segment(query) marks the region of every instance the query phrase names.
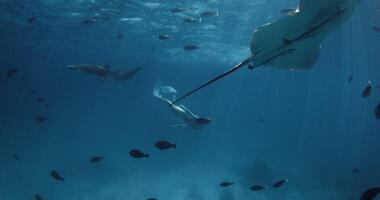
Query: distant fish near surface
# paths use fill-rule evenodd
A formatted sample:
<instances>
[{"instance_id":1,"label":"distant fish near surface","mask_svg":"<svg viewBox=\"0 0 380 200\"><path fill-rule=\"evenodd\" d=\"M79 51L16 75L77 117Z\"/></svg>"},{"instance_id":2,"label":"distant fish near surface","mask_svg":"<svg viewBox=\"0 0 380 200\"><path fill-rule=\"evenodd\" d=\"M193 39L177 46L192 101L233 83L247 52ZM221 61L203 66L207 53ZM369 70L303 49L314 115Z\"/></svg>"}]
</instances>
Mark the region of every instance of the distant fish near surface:
<instances>
[{"instance_id":1,"label":"distant fish near surface","mask_svg":"<svg viewBox=\"0 0 380 200\"><path fill-rule=\"evenodd\" d=\"M165 34L166 35L160 35L159 34L158 39L163 40L168 40L172 38L170 36Z\"/></svg>"},{"instance_id":2,"label":"distant fish near surface","mask_svg":"<svg viewBox=\"0 0 380 200\"><path fill-rule=\"evenodd\" d=\"M124 38L124 34L122 33L120 33L117 35L117 39L122 40Z\"/></svg>"},{"instance_id":3,"label":"distant fish near surface","mask_svg":"<svg viewBox=\"0 0 380 200\"><path fill-rule=\"evenodd\" d=\"M192 45L187 45L183 47L184 50L189 51L194 51L199 49L200 47L196 45L194 45L190 44Z\"/></svg>"},{"instance_id":4,"label":"distant fish near surface","mask_svg":"<svg viewBox=\"0 0 380 200\"><path fill-rule=\"evenodd\" d=\"M149 158L149 154L146 154L141 151L136 149L132 149L129 153L131 157L139 159L142 158Z\"/></svg>"},{"instance_id":5,"label":"distant fish near surface","mask_svg":"<svg viewBox=\"0 0 380 200\"><path fill-rule=\"evenodd\" d=\"M372 26L372 30L374 30L376 32L380 33L380 27L378 27L374 26L373 28Z\"/></svg>"},{"instance_id":6,"label":"distant fish near surface","mask_svg":"<svg viewBox=\"0 0 380 200\"><path fill-rule=\"evenodd\" d=\"M235 183L231 182L226 181L222 182L218 185L221 187L228 187L233 185Z\"/></svg>"},{"instance_id":7,"label":"distant fish near surface","mask_svg":"<svg viewBox=\"0 0 380 200\"><path fill-rule=\"evenodd\" d=\"M50 176L55 180L64 182L64 179L63 178L57 171L53 170L50 172Z\"/></svg>"},{"instance_id":8,"label":"distant fish near surface","mask_svg":"<svg viewBox=\"0 0 380 200\"><path fill-rule=\"evenodd\" d=\"M251 191L260 191L268 188L268 186L256 185L252 186L250 188Z\"/></svg>"},{"instance_id":9,"label":"distant fish near surface","mask_svg":"<svg viewBox=\"0 0 380 200\"><path fill-rule=\"evenodd\" d=\"M12 78L13 77L17 74L18 70L17 68L12 68L8 69L8 70L5 77L8 79Z\"/></svg>"},{"instance_id":10,"label":"distant fish near surface","mask_svg":"<svg viewBox=\"0 0 380 200\"><path fill-rule=\"evenodd\" d=\"M358 168L354 168L353 167L352 172L357 173L361 173L361 170Z\"/></svg>"},{"instance_id":11,"label":"distant fish near surface","mask_svg":"<svg viewBox=\"0 0 380 200\"><path fill-rule=\"evenodd\" d=\"M48 119L48 117L42 115L38 115L35 117L35 121L40 124L46 122Z\"/></svg>"},{"instance_id":12,"label":"distant fish near surface","mask_svg":"<svg viewBox=\"0 0 380 200\"><path fill-rule=\"evenodd\" d=\"M162 140L160 141L159 141L155 143L155 147L160 150L166 150L172 148L176 148L176 144L168 142L169 141Z\"/></svg>"},{"instance_id":13,"label":"distant fish near surface","mask_svg":"<svg viewBox=\"0 0 380 200\"><path fill-rule=\"evenodd\" d=\"M201 18L187 17L185 17L184 20L185 23L201 23Z\"/></svg>"},{"instance_id":14,"label":"distant fish near surface","mask_svg":"<svg viewBox=\"0 0 380 200\"><path fill-rule=\"evenodd\" d=\"M200 14L202 18L203 17L206 17L219 16L219 12L217 11L205 11Z\"/></svg>"},{"instance_id":15,"label":"distant fish near surface","mask_svg":"<svg viewBox=\"0 0 380 200\"><path fill-rule=\"evenodd\" d=\"M90 162L93 163L97 163L104 159L104 157L102 156L95 156L91 158L90 157Z\"/></svg>"},{"instance_id":16,"label":"distant fish near surface","mask_svg":"<svg viewBox=\"0 0 380 200\"><path fill-rule=\"evenodd\" d=\"M361 96L364 98L366 98L371 95L372 89L373 87L370 81L368 81L368 85L363 89Z\"/></svg>"},{"instance_id":17,"label":"distant fish near surface","mask_svg":"<svg viewBox=\"0 0 380 200\"><path fill-rule=\"evenodd\" d=\"M352 82L353 76L349 76L347 80L350 84L351 80Z\"/></svg>"},{"instance_id":18,"label":"distant fish near surface","mask_svg":"<svg viewBox=\"0 0 380 200\"><path fill-rule=\"evenodd\" d=\"M376 119L380 119L380 102L379 102L376 107L374 112L375 112Z\"/></svg>"},{"instance_id":19,"label":"distant fish near surface","mask_svg":"<svg viewBox=\"0 0 380 200\"><path fill-rule=\"evenodd\" d=\"M29 17L27 21L28 24L34 23L36 21L37 17L35 16L31 16L33 17Z\"/></svg>"},{"instance_id":20,"label":"distant fish near surface","mask_svg":"<svg viewBox=\"0 0 380 200\"><path fill-rule=\"evenodd\" d=\"M283 179L278 181L273 184L273 188L278 188L282 186L289 181L288 180L287 178L285 179Z\"/></svg>"},{"instance_id":21,"label":"distant fish near surface","mask_svg":"<svg viewBox=\"0 0 380 200\"><path fill-rule=\"evenodd\" d=\"M82 24L85 25L89 25L94 24L98 22L98 18L94 17L95 18L86 19L82 21Z\"/></svg>"},{"instance_id":22,"label":"distant fish near surface","mask_svg":"<svg viewBox=\"0 0 380 200\"><path fill-rule=\"evenodd\" d=\"M22 159L20 157L14 154L13 153L12 158L15 160L20 161Z\"/></svg>"},{"instance_id":23,"label":"distant fish near surface","mask_svg":"<svg viewBox=\"0 0 380 200\"><path fill-rule=\"evenodd\" d=\"M45 101L46 100L42 97L38 97L37 100L38 103L44 103Z\"/></svg>"},{"instance_id":24,"label":"distant fish near surface","mask_svg":"<svg viewBox=\"0 0 380 200\"><path fill-rule=\"evenodd\" d=\"M179 7L175 7L177 8L173 8L169 10L173 13L178 13L186 11L184 10L186 9Z\"/></svg>"},{"instance_id":25,"label":"distant fish near surface","mask_svg":"<svg viewBox=\"0 0 380 200\"><path fill-rule=\"evenodd\" d=\"M375 200L375 197L379 195L380 191L380 187L375 187L370 189L369 189L362 194L360 200Z\"/></svg>"},{"instance_id":26,"label":"distant fish near surface","mask_svg":"<svg viewBox=\"0 0 380 200\"><path fill-rule=\"evenodd\" d=\"M35 196L35 200L44 200L44 199L41 195L37 194Z\"/></svg>"},{"instance_id":27,"label":"distant fish near surface","mask_svg":"<svg viewBox=\"0 0 380 200\"><path fill-rule=\"evenodd\" d=\"M145 200L159 200L156 198L148 198Z\"/></svg>"}]
</instances>

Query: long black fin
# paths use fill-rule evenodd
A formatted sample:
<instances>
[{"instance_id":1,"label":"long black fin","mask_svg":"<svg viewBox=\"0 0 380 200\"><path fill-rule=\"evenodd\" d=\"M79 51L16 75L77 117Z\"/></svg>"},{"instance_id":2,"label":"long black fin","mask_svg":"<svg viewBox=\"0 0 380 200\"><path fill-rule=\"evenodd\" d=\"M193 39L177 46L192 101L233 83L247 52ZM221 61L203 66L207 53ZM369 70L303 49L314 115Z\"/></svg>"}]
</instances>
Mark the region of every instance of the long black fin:
<instances>
[{"instance_id":1,"label":"long black fin","mask_svg":"<svg viewBox=\"0 0 380 200\"><path fill-rule=\"evenodd\" d=\"M196 92L205 87L226 76L234 72L244 66L248 64L253 61L252 60L256 56L252 55L251 56L240 63L236 65L227 71L220 75L203 84L200 86L189 92L172 103L173 104L174 104L180 101Z\"/></svg>"}]
</instances>

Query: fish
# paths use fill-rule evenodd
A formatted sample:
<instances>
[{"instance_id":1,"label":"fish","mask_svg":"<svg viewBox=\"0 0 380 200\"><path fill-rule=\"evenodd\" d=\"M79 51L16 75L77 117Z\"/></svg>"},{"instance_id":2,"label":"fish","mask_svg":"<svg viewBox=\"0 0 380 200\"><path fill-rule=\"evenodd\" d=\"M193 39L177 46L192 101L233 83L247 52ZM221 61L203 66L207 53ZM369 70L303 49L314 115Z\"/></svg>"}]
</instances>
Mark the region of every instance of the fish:
<instances>
[{"instance_id":1,"label":"fish","mask_svg":"<svg viewBox=\"0 0 380 200\"><path fill-rule=\"evenodd\" d=\"M380 119L380 101L375 108L374 112L375 114L376 119Z\"/></svg>"},{"instance_id":2,"label":"fish","mask_svg":"<svg viewBox=\"0 0 380 200\"><path fill-rule=\"evenodd\" d=\"M12 157L14 160L21 161L21 158L17 155L13 154Z\"/></svg>"},{"instance_id":3,"label":"fish","mask_svg":"<svg viewBox=\"0 0 380 200\"><path fill-rule=\"evenodd\" d=\"M222 182L218 185L221 187L228 187L233 185L235 183L231 182L226 181Z\"/></svg>"},{"instance_id":4,"label":"fish","mask_svg":"<svg viewBox=\"0 0 380 200\"><path fill-rule=\"evenodd\" d=\"M353 167L352 172L357 173L361 173L361 170L358 168L354 168Z\"/></svg>"},{"instance_id":5,"label":"fish","mask_svg":"<svg viewBox=\"0 0 380 200\"><path fill-rule=\"evenodd\" d=\"M50 176L55 180L64 182L64 179L57 171L53 170L50 172Z\"/></svg>"},{"instance_id":6,"label":"fish","mask_svg":"<svg viewBox=\"0 0 380 200\"><path fill-rule=\"evenodd\" d=\"M48 117L42 115L38 115L35 117L35 121L40 124L41 124L47 121L48 119Z\"/></svg>"},{"instance_id":7,"label":"fish","mask_svg":"<svg viewBox=\"0 0 380 200\"><path fill-rule=\"evenodd\" d=\"M122 33L120 33L117 35L117 39L122 40L124 38L124 34Z\"/></svg>"},{"instance_id":8,"label":"fish","mask_svg":"<svg viewBox=\"0 0 380 200\"><path fill-rule=\"evenodd\" d=\"M370 81L368 81L368 85L363 89L361 96L364 98L366 98L371 95L372 89L373 87Z\"/></svg>"},{"instance_id":9,"label":"fish","mask_svg":"<svg viewBox=\"0 0 380 200\"><path fill-rule=\"evenodd\" d=\"M260 118L256 120L258 121L257 122L261 123L265 121L265 119L264 118Z\"/></svg>"},{"instance_id":10,"label":"fish","mask_svg":"<svg viewBox=\"0 0 380 200\"><path fill-rule=\"evenodd\" d=\"M145 200L159 200L156 198L148 198Z\"/></svg>"},{"instance_id":11,"label":"fish","mask_svg":"<svg viewBox=\"0 0 380 200\"><path fill-rule=\"evenodd\" d=\"M201 13L200 16L202 17L206 17L219 16L219 12L217 11L205 11Z\"/></svg>"},{"instance_id":12,"label":"fish","mask_svg":"<svg viewBox=\"0 0 380 200\"><path fill-rule=\"evenodd\" d=\"M271 186L274 188L278 188L282 186L289 181L288 180L287 178L285 179L283 179L276 182Z\"/></svg>"},{"instance_id":13,"label":"fish","mask_svg":"<svg viewBox=\"0 0 380 200\"><path fill-rule=\"evenodd\" d=\"M51 107L51 105L47 103L43 106L45 106L45 108L50 109Z\"/></svg>"},{"instance_id":14,"label":"fish","mask_svg":"<svg viewBox=\"0 0 380 200\"><path fill-rule=\"evenodd\" d=\"M170 9L171 13L180 13L185 11L185 9L180 7L178 7Z\"/></svg>"},{"instance_id":15,"label":"fish","mask_svg":"<svg viewBox=\"0 0 380 200\"><path fill-rule=\"evenodd\" d=\"M168 35L159 35L158 38L160 40L168 40L172 38Z\"/></svg>"},{"instance_id":16,"label":"fish","mask_svg":"<svg viewBox=\"0 0 380 200\"><path fill-rule=\"evenodd\" d=\"M376 32L380 33L380 27L373 26L372 29L373 30Z\"/></svg>"},{"instance_id":17,"label":"fish","mask_svg":"<svg viewBox=\"0 0 380 200\"><path fill-rule=\"evenodd\" d=\"M45 101L46 100L42 97L38 97L37 100L38 103L44 103Z\"/></svg>"},{"instance_id":18,"label":"fish","mask_svg":"<svg viewBox=\"0 0 380 200\"><path fill-rule=\"evenodd\" d=\"M190 44L191 45L187 45L183 47L184 50L189 51L194 51L199 49L200 47L199 46Z\"/></svg>"},{"instance_id":19,"label":"fish","mask_svg":"<svg viewBox=\"0 0 380 200\"><path fill-rule=\"evenodd\" d=\"M83 25L89 25L94 24L98 22L98 18L94 17L95 18L84 19L82 22Z\"/></svg>"},{"instance_id":20,"label":"fish","mask_svg":"<svg viewBox=\"0 0 380 200\"><path fill-rule=\"evenodd\" d=\"M347 80L350 84L351 80L352 82L353 76L349 76Z\"/></svg>"},{"instance_id":21,"label":"fish","mask_svg":"<svg viewBox=\"0 0 380 200\"><path fill-rule=\"evenodd\" d=\"M30 24L34 23L37 19L37 17L35 16L31 16L33 17L29 17L27 21L28 24Z\"/></svg>"},{"instance_id":22,"label":"fish","mask_svg":"<svg viewBox=\"0 0 380 200\"><path fill-rule=\"evenodd\" d=\"M201 18L187 17L186 17L182 20L186 23L201 23Z\"/></svg>"},{"instance_id":23,"label":"fish","mask_svg":"<svg viewBox=\"0 0 380 200\"><path fill-rule=\"evenodd\" d=\"M102 156L95 156L91 158L90 157L90 162L93 163L97 163L104 159L104 157Z\"/></svg>"},{"instance_id":24,"label":"fish","mask_svg":"<svg viewBox=\"0 0 380 200\"><path fill-rule=\"evenodd\" d=\"M132 149L129 153L131 157L139 159L142 158L149 158L150 155L148 154L146 154L141 151L136 149Z\"/></svg>"},{"instance_id":25,"label":"fish","mask_svg":"<svg viewBox=\"0 0 380 200\"><path fill-rule=\"evenodd\" d=\"M142 67L134 68L131 70L124 73L120 73L120 71L111 71L109 65L102 66L96 65L79 64L77 65L67 65L66 68L70 70L81 72L87 74L96 76L102 78L112 78L117 82L124 82L129 79L131 78L143 69Z\"/></svg>"},{"instance_id":26,"label":"fish","mask_svg":"<svg viewBox=\"0 0 380 200\"><path fill-rule=\"evenodd\" d=\"M8 70L5 76L8 80L9 79L13 77L18 73L18 69L16 68L12 68L8 69Z\"/></svg>"},{"instance_id":27,"label":"fish","mask_svg":"<svg viewBox=\"0 0 380 200\"><path fill-rule=\"evenodd\" d=\"M173 144L167 141L163 140L162 140L160 141L159 141L155 143L155 147L160 150L166 150L172 148L176 148L176 144L173 143Z\"/></svg>"},{"instance_id":28,"label":"fish","mask_svg":"<svg viewBox=\"0 0 380 200\"><path fill-rule=\"evenodd\" d=\"M371 188L365 191L361 196L360 200L375 200L375 197L378 196L379 192L380 194L380 187L373 187L375 188Z\"/></svg>"},{"instance_id":29,"label":"fish","mask_svg":"<svg viewBox=\"0 0 380 200\"><path fill-rule=\"evenodd\" d=\"M355 10L360 0L347 0L343 1L339 0L300 0L298 11L291 15L285 15L273 22L262 26L256 29L251 39L249 47L251 51L250 55L239 63L233 66L226 71L184 94L184 95L171 103L175 104L191 95L225 77L230 75L246 66L250 66L249 69L255 69L261 67L269 67L287 70L288 71L304 71L312 68L319 58L320 54L321 43L329 34L346 21L347 21Z\"/></svg>"},{"instance_id":30,"label":"fish","mask_svg":"<svg viewBox=\"0 0 380 200\"><path fill-rule=\"evenodd\" d=\"M250 189L252 191L260 191L265 189L269 187L268 186L258 185L253 185L255 186L251 186Z\"/></svg>"},{"instance_id":31,"label":"fish","mask_svg":"<svg viewBox=\"0 0 380 200\"><path fill-rule=\"evenodd\" d=\"M44 199L41 195L37 194L35 196L35 200L44 200Z\"/></svg>"},{"instance_id":32,"label":"fish","mask_svg":"<svg viewBox=\"0 0 380 200\"><path fill-rule=\"evenodd\" d=\"M176 100L176 96L175 96L177 92L173 87L169 86L164 86L161 81L157 81L153 91L153 95L158 99L169 105L170 110L186 124L182 124L171 126L174 127L190 127L194 129L200 129L207 125L211 124L213 122L210 118L201 117L195 114L183 105L176 105L171 102ZM171 95L171 99L169 99L170 97Z\"/></svg>"}]
</instances>

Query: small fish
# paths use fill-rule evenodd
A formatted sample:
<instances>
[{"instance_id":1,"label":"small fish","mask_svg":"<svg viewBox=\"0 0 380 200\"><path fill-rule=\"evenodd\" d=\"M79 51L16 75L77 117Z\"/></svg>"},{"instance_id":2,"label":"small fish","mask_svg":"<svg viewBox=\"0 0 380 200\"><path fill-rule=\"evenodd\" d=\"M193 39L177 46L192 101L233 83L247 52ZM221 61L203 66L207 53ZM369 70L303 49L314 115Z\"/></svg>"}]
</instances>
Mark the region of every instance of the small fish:
<instances>
[{"instance_id":1,"label":"small fish","mask_svg":"<svg viewBox=\"0 0 380 200\"><path fill-rule=\"evenodd\" d=\"M173 13L177 13L184 12L185 9L180 7L175 7L177 8L173 8L169 10Z\"/></svg>"},{"instance_id":2,"label":"small fish","mask_svg":"<svg viewBox=\"0 0 380 200\"><path fill-rule=\"evenodd\" d=\"M38 103L44 103L45 101L46 100L42 97L38 97L37 100Z\"/></svg>"},{"instance_id":3,"label":"small fish","mask_svg":"<svg viewBox=\"0 0 380 200\"><path fill-rule=\"evenodd\" d=\"M149 158L149 154L146 154L141 151L136 149L132 149L129 153L131 157L139 159L142 158Z\"/></svg>"},{"instance_id":4,"label":"small fish","mask_svg":"<svg viewBox=\"0 0 380 200\"><path fill-rule=\"evenodd\" d=\"M89 25L94 24L98 22L98 18L94 17L95 18L86 19L82 21L82 24L85 25Z\"/></svg>"},{"instance_id":5,"label":"small fish","mask_svg":"<svg viewBox=\"0 0 380 200\"><path fill-rule=\"evenodd\" d=\"M35 22L37 18L36 16L31 16L33 17L28 18L27 23L30 24Z\"/></svg>"},{"instance_id":6,"label":"small fish","mask_svg":"<svg viewBox=\"0 0 380 200\"><path fill-rule=\"evenodd\" d=\"M285 179L283 179L278 181L273 184L273 188L278 188L282 186L289 181L288 180L287 178Z\"/></svg>"},{"instance_id":7,"label":"small fish","mask_svg":"<svg viewBox=\"0 0 380 200\"><path fill-rule=\"evenodd\" d=\"M350 84L351 80L352 82L353 76L349 76L347 80Z\"/></svg>"},{"instance_id":8,"label":"small fish","mask_svg":"<svg viewBox=\"0 0 380 200\"><path fill-rule=\"evenodd\" d=\"M122 40L124 38L124 34L123 33L119 33L117 36L118 41L119 40Z\"/></svg>"},{"instance_id":9,"label":"small fish","mask_svg":"<svg viewBox=\"0 0 380 200\"><path fill-rule=\"evenodd\" d=\"M220 183L220 187L228 187L234 184L233 182L229 182L225 181Z\"/></svg>"},{"instance_id":10,"label":"small fish","mask_svg":"<svg viewBox=\"0 0 380 200\"><path fill-rule=\"evenodd\" d=\"M353 171L351 172L357 173L361 173L361 170L359 168L355 168L351 170Z\"/></svg>"},{"instance_id":11,"label":"small fish","mask_svg":"<svg viewBox=\"0 0 380 200\"><path fill-rule=\"evenodd\" d=\"M376 107L374 112L375 112L376 119L380 119L380 102L379 102Z\"/></svg>"},{"instance_id":12,"label":"small fish","mask_svg":"<svg viewBox=\"0 0 380 200\"><path fill-rule=\"evenodd\" d=\"M48 119L48 117L42 115L38 115L35 117L35 121L40 124L46 122Z\"/></svg>"},{"instance_id":13,"label":"small fish","mask_svg":"<svg viewBox=\"0 0 380 200\"><path fill-rule=\"evenodd\" d=\"M158 39L163 40L168 40L172 38L168 35L160 35L159 34Z\"/></svg>"},{"instance_id":14,"label":"small fish","mask_svg":"<svg viewBox=\"0 0 380 200\"><path fill-rule=\"evenodd\" d=\"M50 174L50 176L54 179L58 181L60 181L64 182L64 181L63 177L57 172L58 171L52 170Z\"/></svg>"},{"instance_id":15,"label":"small fish","mask_svg":"<svg viewBox=\"0 0 380 200\"><path fill-rule=\"evenodd\" d=\"M194 51L199 49L201 47L199 47L195 45L187 45L183 47L184 50L189 51Z\"/></svg>"},{"instance_id":16,"label":"small fish","mask_svg":"<svg viewBox=\"0 0 380 200\"><path fill-rule=\"evenodd\" d=\"M9 79L13 77L15 76L13 75L16 75L18 71L19 70L15 68L12 68L8 69L8 70L6 74L6 78Z\"/></svg>"},{"instance_id":17,"label":"small fish","mask_svg":"<svg viewBox=\"0 0 380 200\"><path fill-rule=\"evenodd\" d=\"M373 86L371 85L371 81L368 81L368 85L366 86L362 92L361 96L364 98L366 98L371 94Z\"/></svg>"},{"instance_id":18,"label":"small fish","mask_svg":"<svg viewBox=\"0 0 380 200\"><path fill-rule=\"evenodd\" d=\"M156 198L148 198L145 200L159 200Z\"/></svg>"},{"instance_id":19,"label":"small fish","mask_svg":"<svg viewBox=\"0 0 380 200\"><path fill-rule=\"evenodd\" d=\"M90 157L90 162L93 163L97 163L104 159L104 157L102 156L95 156L91 158Z\"/></svg>"},{"instance_id":20,"label":"small fish","mask_svg":"<svg viewBox=\"0 0 380 200\"><path fill-rule=\"evenodd\" d=\"M380 33L380 27L373 26L372 29L373 30L376 32Z\"/></svg>"},{"instance_id":21,"label":"small fish","mask_svg":"<svg viewBox=\"0 0 380 200\"><path fill-rule=\"evenodd\" d=\"M12 158L15 160L20 161L22 159L20 157L14 154L13 153Z\"/></svg>"},{"instance_id":22,"label":"small fish","mask_svg":"<svg viewBox=\"0 0 380 200\"><path fill-rule=\"evenodd\" d=\"M185 17L184 20L185 23L201 23L201 18L187 17Z\"/></svg>"},{"instance_id":23,"label":"small fish","mask_svg":"<svg viewBox=\"0 0 380 200\"><path fill-rule=\"evenodd\" d=\"M369 189L363 193L360 199L361 200L374 200L376 196L380 193L380 187L377 187Z\"/></svg>"},{"instance_id":24,"label":"small fish","mask_svg":"<svg viewBox=\"0 0 380 200\"><path fill-rule=\"evenodd\" d=\"M166 150L172 148L176 148L176 144L173 144L167 141L163 140L161 141L159 141L155 143L155 147L160 150Z\"/></svg>"},{"instance_id":25,"label":"small fish","mask_svg":"<svg viewBox=\"0 0 380 200\"><path fill-rule=\"evenodd\" d=\"M51 105L47 103L45 104L45 108L50 109L51 107Z\"/></svg>"},{"instance_id":26,"label":"small fish","mask_svg":"<svg viewBox=\"0 0 380 200\"><path fill-rule=\"evenodd\" d=\"M44 200L44 199L41 195L37 194L35 196L35 200Z\"/></svg>"},{"instance_id":27,"label":"small fish","mask_svg":"<svg viewBox=\"0 0 380 200\"><path fill-rule=\"evenodd\" d=\"M203 12L200 14L202 17L206 17L219 16L219 15L218 11L207 11Z\"/></svg>"},{"instance_id":28,"label":"small fish","mask_svg":"<svg viewBox=\"0 0 380 200\"><path fill-rule=\"evenodd\" d=\"M249 188L251 189L249 190L254 191L260 191L265 189L269 187L268 186L256 185L253 186Z\"/></svg>"},{"instance_id":29,"label":"small fish","mask_svg":"<svg viewBox=\"0 0 380 200\"><path fill-rule=\"evenodd\" d=\"M261 123L265 121L263 118L259 118L258 120L257 118L257 122Z\"/></svg>"}]
</instances>

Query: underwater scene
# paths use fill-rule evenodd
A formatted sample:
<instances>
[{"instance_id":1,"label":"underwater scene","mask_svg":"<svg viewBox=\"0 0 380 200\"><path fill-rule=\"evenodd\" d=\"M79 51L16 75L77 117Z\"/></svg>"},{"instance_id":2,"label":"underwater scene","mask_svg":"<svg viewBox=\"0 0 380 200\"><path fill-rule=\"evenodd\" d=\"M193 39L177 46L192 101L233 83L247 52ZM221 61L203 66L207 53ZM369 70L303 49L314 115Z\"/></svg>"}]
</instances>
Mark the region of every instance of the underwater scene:
<instances>
[{"instance_id":1,"label":"underwater scene","mask_svg":"<svg viewBox=\"0 0 380 200\"><path fill-rule=\"evenodd\" d=\"M380 0L0 0L0 200L266 200L380 200Z\"/></svg>"}]
</instances>

